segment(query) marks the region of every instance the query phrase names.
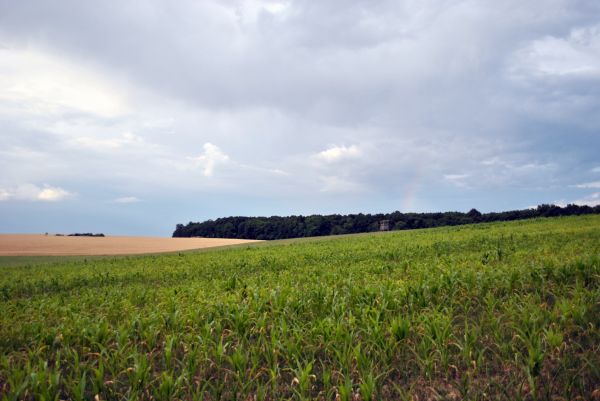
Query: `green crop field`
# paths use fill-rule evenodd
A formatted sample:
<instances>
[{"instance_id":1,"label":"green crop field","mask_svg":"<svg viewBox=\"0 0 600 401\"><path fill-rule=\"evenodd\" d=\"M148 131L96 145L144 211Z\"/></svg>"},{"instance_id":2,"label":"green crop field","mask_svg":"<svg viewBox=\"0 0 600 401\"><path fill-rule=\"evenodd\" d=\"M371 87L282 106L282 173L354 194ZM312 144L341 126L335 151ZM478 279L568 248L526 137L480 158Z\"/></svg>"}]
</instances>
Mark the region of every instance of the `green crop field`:
<instances>
[{"instance_id":1,"label":"green crop field","mask_svg":"<svg viewBox=\"0 0 600 401\"><path fill-rule=\"evenodd\" d=\"M55 400L65 399L130 400L138 399L231 400L291 399L352 400L457 400L461 399L550 400L600 399L600 216L583 216L281 242L201 252L118 258L61 260L43 264L14 260L0 268L0 399Z\"/></svg>"}]
</instances>

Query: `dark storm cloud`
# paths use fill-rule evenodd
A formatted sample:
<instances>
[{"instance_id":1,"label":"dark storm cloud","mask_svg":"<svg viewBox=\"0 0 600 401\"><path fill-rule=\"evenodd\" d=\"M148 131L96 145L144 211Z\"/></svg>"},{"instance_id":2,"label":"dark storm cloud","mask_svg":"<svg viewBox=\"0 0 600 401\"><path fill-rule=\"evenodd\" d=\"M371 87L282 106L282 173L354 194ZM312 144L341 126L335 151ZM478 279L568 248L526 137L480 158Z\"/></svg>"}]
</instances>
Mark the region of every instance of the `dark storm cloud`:
<instances>
[{"instance_id":1,"label":"dark storm cloud","mask_svg":"<svg viewBox=\"0 0 600 401\"><path fill-rule=\"evenodd\" d=\"M324 114L337 109L349 118L354 115L376 115L374 107L389 108L390 101L394 104L407 93L415 95L414 84L427 95L465 91L464 83L456 80L497 80L503 61L519 42L550 34L565 35L572 26L589 24L594 21L593 2L545 2L544 6L534 2L503 2L499 5L470 2L448 1L443 7L437 2L300 2L284 3L282 12L272 14L267 9L249 10L261 6L258 2L136 2L132 3L112 2L85 3L64 1L60 2L4 2L0 24L9 41L41 43L54 51L107 66L149 86L209 107L233 107L259 104Z\"/></svg>"}]
</instances>

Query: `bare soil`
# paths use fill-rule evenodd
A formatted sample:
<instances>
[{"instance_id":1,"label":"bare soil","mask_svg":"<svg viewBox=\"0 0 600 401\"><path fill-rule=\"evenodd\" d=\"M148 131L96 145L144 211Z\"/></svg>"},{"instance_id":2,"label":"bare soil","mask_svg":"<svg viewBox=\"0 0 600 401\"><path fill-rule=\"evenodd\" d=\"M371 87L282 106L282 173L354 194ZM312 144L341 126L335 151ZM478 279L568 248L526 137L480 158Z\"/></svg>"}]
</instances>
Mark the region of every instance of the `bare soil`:
<instances>
[{"instance_id":1,"label":"bare soil","mask_svg":"<svg viewBox=\"0 0 600 401\"><path fill-rule=\"evenodd\" d=\"M225 239L217 238L177 238L143 237L112 236L100 237L77 237L31 234L0 234L0 256L52 256L75 255L117 255L171 252L249 243L260 242L255 240Z\"/></svg>"}]
</instances>

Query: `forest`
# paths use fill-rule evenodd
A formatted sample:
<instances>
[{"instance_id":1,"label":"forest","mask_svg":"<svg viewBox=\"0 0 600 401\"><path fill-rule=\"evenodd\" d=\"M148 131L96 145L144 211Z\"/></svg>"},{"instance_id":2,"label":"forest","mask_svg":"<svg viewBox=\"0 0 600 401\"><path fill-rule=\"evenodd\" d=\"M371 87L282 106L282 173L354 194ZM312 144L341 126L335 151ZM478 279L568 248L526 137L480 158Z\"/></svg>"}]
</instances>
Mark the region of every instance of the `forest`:
<instances>
[{"instance_id":1,"label":"forest","mask_svg":"<svg viewBox=\"0 0 600 401\"><path fill-rule=\"evenodd\" d=\"M473 208L469 212L403 213L397 211L390 213L368 214L328 215L252 217L236 216L220 218L201 222L190 222L186 225L178 223L172 237L194 237L251 239L268 240L361 233L380 231L380 221L388 220L389 230L403 230L502 221L509 221L533 218L596 214L600 214L600 205L592 207L585 205L581 206L572 204L563 207L544 203L535 208L500 212L481 213Z\"/></svg>"}]
</instances>

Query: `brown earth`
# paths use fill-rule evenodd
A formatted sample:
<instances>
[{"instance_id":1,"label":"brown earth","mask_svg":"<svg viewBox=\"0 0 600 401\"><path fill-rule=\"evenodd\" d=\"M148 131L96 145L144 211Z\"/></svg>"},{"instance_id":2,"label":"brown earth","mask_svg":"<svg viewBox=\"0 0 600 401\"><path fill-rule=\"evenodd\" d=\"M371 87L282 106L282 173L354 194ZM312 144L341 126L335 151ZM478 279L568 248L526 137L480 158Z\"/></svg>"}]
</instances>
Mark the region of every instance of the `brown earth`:
<instances>
[{"instance_id":1,"label":"brown earth","mask_svg":"<svg viewBox=\"0 0 600 401\"><path fill-rule=\"evenodd\" d=\"M261 241L251 240L211 238L177 238L143 237L110 236L102 237L77 237L31 234L0 234L0 256L38 256L87 255L116 255L170 252L214 247L257 242Z\"/></svg>"}]
</instances>

